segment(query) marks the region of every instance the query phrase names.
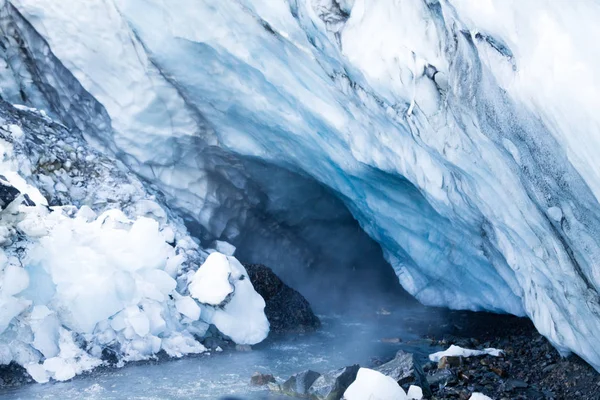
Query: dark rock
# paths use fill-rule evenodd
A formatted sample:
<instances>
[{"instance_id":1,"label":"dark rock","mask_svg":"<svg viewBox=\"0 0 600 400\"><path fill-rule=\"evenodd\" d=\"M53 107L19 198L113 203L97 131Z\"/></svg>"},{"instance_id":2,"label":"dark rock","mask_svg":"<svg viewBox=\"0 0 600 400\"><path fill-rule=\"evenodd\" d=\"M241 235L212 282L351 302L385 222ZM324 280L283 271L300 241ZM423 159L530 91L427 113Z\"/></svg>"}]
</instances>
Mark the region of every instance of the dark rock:
<instances>
[{"instance_id":1,"label":"dark rock","mask_svg":"<svg viewBox=\"0 0 600 400\"><path fill-rule=\"evenodd\" d=\"M313 383L322 375L319 373L311 370L307 370L292 376L280 386L280 390L284 393L291 396L304 397L308 396L309 389Z\"/></svg>"},{"instance_id":2,"label":"dark rock","mask_svg":"<svg viewBox=\"0 0 600 400\"><path fill-rule=\"evenodd\" d=\"M24 194L22 204L29 207L35 207L36 205L34 201L32 200L31 199L28 194Z\"/></svg>"},{"instance_id":3,"label":"dark rock","mask_svg":"<svg viewBox=\"0 0 600 400\"><path fill-rule=\"evenodd\" d=\"M266 385L270 383L275 383L276 381L273 375L269 374L264 374L257 372L252 375L251 380L251 384L257 386L262 386Z\"/></svg>"},{"instance_id":4,"label":"dark rock","mask_svg":"<svg viewBox=\"0 0 600 400\"><path fill-rule=\"evenodd\" d=\"M118 364L119 358L118 352L113 348L109 347L107 347L102 350L101 357L101 358L107 365L114 366Z\"/></svg>"},{"instance_id":5,"label":"dark rock","mask_svg":"<svg viewBox=\"0 0 600 400\"><path fill-rule=\"evenodd\" d=\"M255 264L245 265L249 278L255 289L263 298L266 304L265 313L270 323L271 332L300 332L313 331L321 326L320 321L313 312L308 302L300 293L286 285L271 269L263 265Z\"/></svg>"},{"instance_id":6,"label":"dark rock","mask_svg":"<svg viewBox=\"0 0 600 400\"><path fill-rule=\"evenodd\" d=\"M346 390L356 379L357 374L360 367L359 365L355 365L332 371L319 377L318 377L309 389L309 394L311 399L320 400L340 400Z\"/></svg>"},{"instance_id":7,"label":"dark rock","mask_svg":"<svg viewBox=\"0 0 600 400\"><path fill-rule=\"evenodd\" d=\"M458 356L444 356L442 357L441 357L438 363L438 369L444 369L453 367L457 367L461 365L462 365L462 357Z\"/></svg>"},{"instance_id":8,"label":"dark rock","mask_svg":"<svg viewBox=\"0 0 600 400\"><path fill-rule=\"evenodd\" d=\"M437 363L436 363L432 361L429 361L424 364L423 363L422 369L427 372L433 370L437 369Z\"/></svg>"},{"instance_id":9,"label":"dark rock","mask_svg":"<svg viewBox=\"0 0 600 400\"><path fill-rule=\"evenodd\" d=\"M427 381L430 386L433 387L452 385L457 382L457 377L453 374L451 370L447 369L443 369L437 371L431 375L427 376Z\"/></svg>"},{"instance_id":10,"label":"dark rock","mask_svg":"<svg viewBox=\"0 0 600 400\"><path fill-rule=\"evenodd\" d=\"M431 392L424 372L413 354L399 350L394 358L390 361L374 369L377 371L396 380L405 390L411 385L415 385L421 387L425 396L431 396Z\"/></svg>"},{"instance_id":11,"label":"dark rock","mask_svg":"<svg viewBox=\"0 0 600 400\"><path fill-rule=\"evenodd\" d=\"M212 337L203 338L202 343L207 349L214 351L218 348L225 349L231 346L231 342L229 342L225 340L218 337L216 337L210 336Z\"/></svg>"},{"instance_id":12,"label":"dark rock","mask_svg":"<svg viewBox=\"0 0 600 400\"><path fill-rule=\"evenodd\" d=\"M524 389L528 387L527 383L523 381L515 379L508 379L504 384L504 391L513 391L517 389Z\"/></svg>"},{"instance_id":13,"label":"dark rock","mask_svg":"<svg viewBox=\"0 0 600 400\"><path fill-rule=\"evenodd\" d=\"M0 175L0 210L3 210L20 195L20 191L10 184L4 177Z\"/></svg>"}]
</instances>

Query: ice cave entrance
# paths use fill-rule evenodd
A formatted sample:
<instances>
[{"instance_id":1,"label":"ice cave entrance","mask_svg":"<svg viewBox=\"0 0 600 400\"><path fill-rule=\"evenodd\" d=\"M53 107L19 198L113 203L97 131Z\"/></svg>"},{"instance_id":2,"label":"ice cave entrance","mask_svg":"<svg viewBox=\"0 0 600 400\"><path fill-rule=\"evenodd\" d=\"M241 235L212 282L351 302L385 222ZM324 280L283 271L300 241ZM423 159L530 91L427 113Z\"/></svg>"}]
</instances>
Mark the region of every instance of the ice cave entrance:
<instances>
[{"instance_id":1,"label":"ice cave entrance","mask_svg":"<svg viewBox=\"0 0 600 400\"><path fill-rule=\"evenodd\" d=\"M244 188L237 196L232 196L230 183L224 181L222 174L212 173L212 185L219 190L228 191L227 198L238 198L244 201L223 204L212 218L220 222L202 226L188 213L187 225L193 236L200 238L202 244L208 247L217 240L227 241L236 247L235 256L244 264L263 264L271 268L287 283L305 296L318 313L341 312L357 306L377 307L381 304L403 302L410 304L416 302L401 286L392 267L385 259L380 245L367 235L337 194L312 178L260 160L243 159L235 161L242 164L245 177ZM220 225L217 235L209 226ZM220 164L219 171L228 168ZM226 176L231 179L231 172Z\"/></svg>"}]
</instances>

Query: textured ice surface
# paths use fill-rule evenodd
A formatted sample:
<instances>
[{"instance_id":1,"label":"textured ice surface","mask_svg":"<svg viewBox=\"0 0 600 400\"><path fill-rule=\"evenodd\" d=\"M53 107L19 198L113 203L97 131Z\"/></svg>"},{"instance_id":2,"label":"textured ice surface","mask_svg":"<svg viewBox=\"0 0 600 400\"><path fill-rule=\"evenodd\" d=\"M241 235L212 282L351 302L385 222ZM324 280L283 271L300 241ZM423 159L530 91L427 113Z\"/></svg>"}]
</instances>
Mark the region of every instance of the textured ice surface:
<instances>
[{"instance_id":1,"label":"textured ice surface","mask_svg":"<svg viewBox=\"0 0 600 400\"><path fill-rule=\"evenodd\" d=\"M3 97L48 111L117 155L125 164L164 192L170 205L188 213L212 238L235 242L249 228L283 226L250 218L250 210L262 202L255 175L238 160L251 158L299 173L327 186L342 199L366 232L380 244L404 287L424 303L477 310L482 309L528 315L540 331L563 352L574 351L600 369L600 352L596 345L600 329L599 276L600 248L600 170L596 158L600 147L599 82L594 73L600 53L596 42L600 9L594 0L582 0L566 10L559 2L502 0L351 1L181 0L176 8L160 0L92 0L84 2L59 2L51 0L14 0L3 5L1 28L8 39L18 36L21 46L4 46ZM289 181L270 179L271 185L286 187ZM282 239L279 248L293 248Z\"/></svg>"},{"instance_id":2,"label":"textured ice surface","mask_svg":"<svg viewBox=\"0 0 600 400\"><path fill-rule=\"evenodd\" d=\"M230 266L224 281L233 280L233 290L217 304L201 304L203 299L194 292L200 303L188 296L188 278L207 256L189 236L181 221L164 210L156 197L145 190L139 181L122 173L113 160L91 150L77 133L71 132L43 115L21 107L17 109L0 100L0 176L2 204L0 213L0 365L15 362L24 367L36 381L65 380L103 364L109 354L118 362L149 359L162 350L174 357L206 351L200 341L211 322L242 344L253 344L267 337L269 327L264 312L265 302L254 290L248 279L243 282L245 271L236 259L213 251L209 260L222 259ZM205 278L211 282L217 281L209 273Z\"/></svg>"}]
</instances>

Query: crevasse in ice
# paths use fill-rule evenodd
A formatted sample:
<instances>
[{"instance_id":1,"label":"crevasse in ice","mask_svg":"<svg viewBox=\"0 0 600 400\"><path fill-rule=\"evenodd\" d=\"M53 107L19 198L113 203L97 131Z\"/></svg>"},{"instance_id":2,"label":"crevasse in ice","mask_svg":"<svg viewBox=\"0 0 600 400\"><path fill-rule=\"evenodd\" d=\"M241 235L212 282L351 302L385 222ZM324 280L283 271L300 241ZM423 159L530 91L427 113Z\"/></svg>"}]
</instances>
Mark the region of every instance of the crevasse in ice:
<instances>
[{"instance_id":1,"label":"crevasse in ice","mask_svg":"<svg viewBox=\"0 0 600 400\"><path fill-rule=\"evenodd\" d=\"M260 172L251 161L303 175L327 187L341 199L365 231L379 243L405 289L427 304L528 315L539 330L563 352L574 351L600 369L600 353L595 345L600 331L600 245L600 170L594 157L600 152L599 82L594 73L600 53L597 43L600 7L592 0L582 0L568 9L556 2L503 0L297 0L179 1L176 6L160 0L92 0L84 2L58 2L50 0L14 0L3 2L0 25L8 40L16 36L21 46L3 46L7 68L1 71L3 98L41 108L117 158L165 194L168 205L192 217L208 237L236 243L248 228L259 229L249 210L263 204L261 193L291 184L285 180L259 181ZM289 219L276 200L268 210L273 218Z\"/></svg>"}]
</instances>

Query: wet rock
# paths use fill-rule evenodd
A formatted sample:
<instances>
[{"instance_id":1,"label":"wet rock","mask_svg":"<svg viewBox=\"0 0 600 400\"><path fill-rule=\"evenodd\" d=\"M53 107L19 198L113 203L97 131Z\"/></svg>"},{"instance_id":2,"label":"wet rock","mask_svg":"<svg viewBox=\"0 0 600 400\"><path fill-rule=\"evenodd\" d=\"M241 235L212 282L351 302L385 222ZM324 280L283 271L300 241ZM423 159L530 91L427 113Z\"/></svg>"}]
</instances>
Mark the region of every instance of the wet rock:
<instances>
[{"instance_id":1,"label":"wet rock","mask_svg":"<svg viewBox=\"0 0 600 400\"><path fill-rule=\"evenodd\" d=\"M231 343L225 340L218 337L212 336L208 337L207 337L202 340L202 344L208 349L213 351L217 351L218 348L222 348L221 349L229 347Z\"/></svg>"},{"instance_id":2,"label":"wet rock","mask_svg":"<svg viewBox=\"0 0 600 400\"><path fill-rule=\"evenodd\" d=\"M262 386L267 385L270 383L276 383L276 381L273 375L269 374L263 374L259 372L256 372L252 375L251 380L251 384L255 386Z\"/></svg>"},{"instance_id":3,"label":"wet rock","mask_svg":"<svg viewBox=\"0 0 600 400\"><path fill-rule=\"evenodd\" d=\"M357 374L360 367L359 365L355 365L332 371L317 378L309 389L310 398L316 400L340 400L346 390L356 379Z\"/></svg>"},{"instance_id":4,"label":"wet rock","mask_svg":"<svg viewBox=\"0 0 600 400\"><path fill-rule=\"evenodd\" d=\"M311 370L307 370L292 376L280 386L278 386L279 390L284 393L291 396L302 397L308 397L309 389L313 384L321 375L320 373ZM269 387L273 390L273 387Z\"/></svg>"},{"instance_id":5,"label":"wet rock","mask_svg":"<svg viewBox=\"0 0 600 400\"><path fill-rule=\"evenodd\" d=\"M249 278L253 285L255 290L262 296L266 304L265 313L270 323L271 332L302 332L313 331L321 326L320 321L313 312L308 302L300 293L286 285L271 269L263 265L255 264L245 265Z\"/></svg>"},{"instance_id":6,"label":"wet rock","mask_svg":"<svg viewBox=\"0 0 600 400\"><path fill-rule=\"evenodd\" d=\"M422 369L426 372L437 369L437 366L438 364L432 361L429 361L422 365Z\"/></svg>"},{"instance_id":7,"label":"wet rock","mask_svg":"<svg viewBox=\"0 0 600 400\"><path fill-rule=\"evenodd\" d=\"M431 375L427 376L427 381L430 387L435 387L452 385L457 383L457 378L450 369L443 369L437 371Z\"/></svg>"},{"instance_id":8,"label":"wet rock","mask_svg":"<svg viewBox=\"0 0 600 400\"><path fill-rule=\"evenodd\" d=\"M8 182L4 176L0 175L0 211L3 210L13 201L20 195L20 191L13 186Z\"/></svg>"},{"instance_id":9,"label":"wet rock","mask_svg":"<svg viewBox=\"0 0 600 400\"><path fill-rule=\"evenodd\" d=\"M400 350L392 360L374 369L375 370L394 379L406 390L412 385L421 387L426 396L431 396L431 392L424 372L413 354Z\"/></svg>"},{"instance_id":10,"label":"wet rock","mask_svg":"<svg viewBox=\"0 0 600 400\"><path fill-rule=\"evenodd\" d=\"M456 356L444 356L442 357L441 357L438 363L438 369L445 369L455 367L462 365L462 357Z\"/></svg>"},{"instance_id":11,"label":"wet rock","mask_svg":"<svg viewBox=\"0 0 600 400\"><path fill-rule=\"evenodd\" d=\"M504 390L509 392L513 391L517 389L524 389L528 387L528 385L526 382L516 379L508 379L504 384L503 388Z\"/></svg>"}]
</instances>

